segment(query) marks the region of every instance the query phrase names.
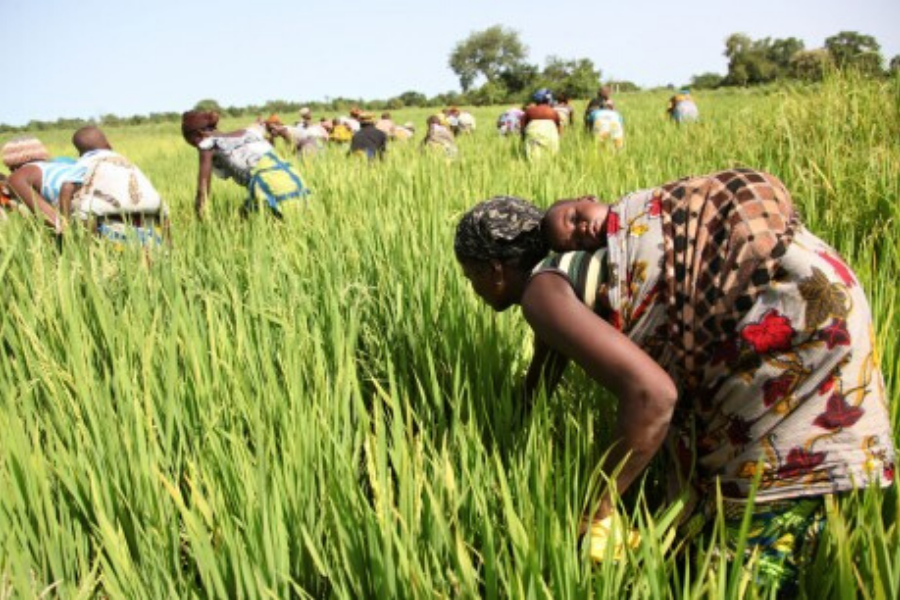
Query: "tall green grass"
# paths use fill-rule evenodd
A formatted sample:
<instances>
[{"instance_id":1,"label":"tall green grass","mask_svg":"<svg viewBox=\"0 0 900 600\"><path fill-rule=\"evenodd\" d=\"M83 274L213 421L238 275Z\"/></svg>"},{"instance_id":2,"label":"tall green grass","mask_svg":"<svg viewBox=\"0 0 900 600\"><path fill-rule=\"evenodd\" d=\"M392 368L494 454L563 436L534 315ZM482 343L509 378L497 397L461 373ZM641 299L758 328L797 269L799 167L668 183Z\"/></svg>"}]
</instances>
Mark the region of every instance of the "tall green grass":
<instances>
[{"instance_id":1,"label":"tall green grass","mask_svg":"<svg viewBox=\"0 0 900 600\"><path fill-rule=\"evenodd\" d=\"M497 316L475 298L454 262L451 237L459 214L478 200L497 194L518 194L545 206L556 198L591 193L608 199L679 177L743 164L766 169L784 179L808 225L850 259L871 299L896 432L898 427L900 216L900 86L838 78L818 87L699 94L703 122L681 129L666 122L664 94L624 94L616 99L626 121L626 148L620 153L599 149L577 130L564 135L560 156L533 164L524 160L516 141L496 137L491 126L501 108L474 110L480 130L460 142L460 158L453 162L421 154L417 144L393 146L385 162L370 167L334 150L298 165L315 194L286 221L238 218L242 189L216 180L207 222L192 219L197 157L172 124L107 130L113 145L143 168L173 207L173 246L149 262L73 232L60 251L33 223L13 220L0 227L0 281L5 305L0 313L0 595L110 596L565 597L771 596L773 591L756 585L754 562L730 564L714 551L715 540L684 546L671 529L678 508L660 504L656 468L629 499L629 515L644 541L625 561L593 567L577 539L578 519L591 502L615 404L574 368L557 394L524 418L515 391L531 352L528 331L516 311ZM899 499L895 489L846 499L801 581L809 596L896 598L900 593ZM70 154L65 131L42 135L53 151ZM424 122L424 110L395 116Z\"/></svg>"}]
</instances>

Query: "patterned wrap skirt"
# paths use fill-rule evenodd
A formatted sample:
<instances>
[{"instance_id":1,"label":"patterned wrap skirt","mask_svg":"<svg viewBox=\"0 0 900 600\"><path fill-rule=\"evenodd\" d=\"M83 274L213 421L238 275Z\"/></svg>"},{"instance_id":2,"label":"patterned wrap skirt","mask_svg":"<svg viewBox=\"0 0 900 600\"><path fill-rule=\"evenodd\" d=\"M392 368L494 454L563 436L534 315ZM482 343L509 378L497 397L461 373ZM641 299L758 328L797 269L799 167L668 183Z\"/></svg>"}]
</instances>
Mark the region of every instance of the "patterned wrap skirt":
<instances>
[{"instance_id":1,"label":"patterned wrap skirt","mask_svg":"<svg viewBox=\"0 0 900 600\"><path fill-rule=\"evenodd\" d=\"M704 497L711 497L709 484L717 481L726 497L746 498L755 479L759 479L758 502L828 494L870 485L889 485L893 478L895 456L885 391L876 350L871 314L863 288L838 253L799 224L788 193L777 177L748 169L737 169L703 177L680 180L657 190L662 204L665 268L663 296L666 302L669 367L682 391L672 430L673 450L685 466Z\"/></svg>"},{"instance_id":2,"label":"patterned wrap skirt","mask_svg":"<svg viewBox=\"0 0 900 600\"><path fill-rule=\"evenodd\" d=\"M546 154L556 154L559 149L559 132L555 123L551 120L544 119L540 119L529 122L524 131L525 152L528 157L534 159Z\"/></svg>"},{"instance_id":3,"label":"patterned wrap skirt","mask_svg":"<svg viewBox=\"0 0 900 600\"><path fill-rule=\"evenodd\" d=\"M251 177L248 185L249 197L244 206L245 212L252 212L263 206L268 207L275 216L282 217L282 203L293 200L298 200L308 195L310 191L304 184L300 176L293 167L273 153L267 153L256 163L251 172Z\"/></svg>"}]
</instances>

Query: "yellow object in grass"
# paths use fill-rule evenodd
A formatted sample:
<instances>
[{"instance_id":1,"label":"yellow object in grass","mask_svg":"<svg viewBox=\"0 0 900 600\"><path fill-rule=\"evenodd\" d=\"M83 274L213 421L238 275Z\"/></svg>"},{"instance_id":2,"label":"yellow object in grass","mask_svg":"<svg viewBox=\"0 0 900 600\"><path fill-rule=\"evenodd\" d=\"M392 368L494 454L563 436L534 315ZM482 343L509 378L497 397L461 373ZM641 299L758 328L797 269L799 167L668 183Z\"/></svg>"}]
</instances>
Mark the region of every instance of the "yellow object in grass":
<instances>
[{"instance_id":1,"label":"yellow object in grass","mask_svg":"<svg viewBox=\"0 0 900 600\"><path fill-rule=\"evenodd\" d=\"M592 522L587 533L589 537L591 559L596 562L604 562L609 556L615 561L623 560L625 553L625 546L635 550L640 542L640 536L637 531L629 528L627 530L621 519L613 515L611 515L599 521ZM608 550L609 544L613 544L612 550Z\"/></svg>"}]
</instances>

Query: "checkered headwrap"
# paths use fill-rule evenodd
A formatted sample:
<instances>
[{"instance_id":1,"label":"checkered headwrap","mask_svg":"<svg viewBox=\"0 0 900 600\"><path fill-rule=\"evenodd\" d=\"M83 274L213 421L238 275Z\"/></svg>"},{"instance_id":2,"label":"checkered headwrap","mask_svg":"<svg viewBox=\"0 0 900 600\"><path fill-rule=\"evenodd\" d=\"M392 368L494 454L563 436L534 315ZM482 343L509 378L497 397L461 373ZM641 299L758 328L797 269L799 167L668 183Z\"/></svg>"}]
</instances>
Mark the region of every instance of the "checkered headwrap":
<instances>
[{"instance_id":1,"label":"checkered headwrap","mask_svg":"<svg viewBox=\"0 0 900 600\"><path fill-rule=\"evenodd\" d=\"M549 249L541 236L540 227L543 212L532 204L520 198L499 196L480 203L468 211L461 219L457 227L454 246L457 259L464 260L486 261L494 259L505 261L513 261L525 268L530 268L546 255Z\"/></svg>"}]
</instances>

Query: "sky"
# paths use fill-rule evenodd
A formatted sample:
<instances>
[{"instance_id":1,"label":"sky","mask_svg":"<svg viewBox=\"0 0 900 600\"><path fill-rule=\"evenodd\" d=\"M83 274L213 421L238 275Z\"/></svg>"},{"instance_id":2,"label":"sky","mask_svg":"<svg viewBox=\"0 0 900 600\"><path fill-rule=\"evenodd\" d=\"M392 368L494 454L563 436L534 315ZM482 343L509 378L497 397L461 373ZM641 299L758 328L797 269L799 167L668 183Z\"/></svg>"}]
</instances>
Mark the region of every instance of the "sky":
<instances>
[{"instance_id":1,"label":"sky","mask_svg":"<svg viewBox=\"0 0 900 600\"><path fill-rule=\"evenodd\" d=\"M6 50L0 99L0 123L22 125L31 120L54 120L61 117L95 118L105 114L128 115L188 110L201 99L213 98L223 106L261 104L269 100L314 101L337 97L385 99L413 89L429 96L460 88L447 60L455 44L474 32L498 24L516 31L529 50L528 61L542 67L550 54L565 59L590 58L602 72L602 79L630 80L643 87L690 82L690 76L710 71L725 74L724 40L732 33L742 32L753 38L793 36L802 39L808 49L823 46L825 38L847 29L876 37L887 60L900 53L900 0L680 0L676 1L624 0L619 2L579 0L456 0L452 2L428 0L319 0L220 0L213 2L186 0L0 0L0 37Z\"/></svg>"}]
</instances>

